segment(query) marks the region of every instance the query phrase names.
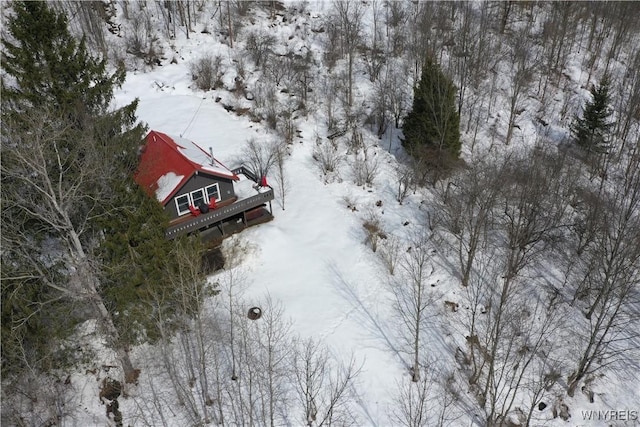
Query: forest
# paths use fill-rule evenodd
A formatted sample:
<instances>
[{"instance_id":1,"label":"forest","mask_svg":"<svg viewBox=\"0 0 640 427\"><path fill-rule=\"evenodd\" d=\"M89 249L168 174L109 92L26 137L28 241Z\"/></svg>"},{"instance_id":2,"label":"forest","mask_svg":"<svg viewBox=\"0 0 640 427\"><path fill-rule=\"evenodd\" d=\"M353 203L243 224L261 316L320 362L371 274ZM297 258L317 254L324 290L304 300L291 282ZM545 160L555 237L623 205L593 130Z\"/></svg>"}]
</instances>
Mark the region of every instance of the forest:
<instances>
[{"instance_id":1,"label":"forest","mask_svg":"<svg viewBox=\"0 0 640 427\"><path fill-rule=\"evenodd\" d=\"M2 297L2 424L21 426L63 425L424 426L531 426L597 422L636 425L640 416L640 40L640 2L616 2L332 0L322 1L124 0L80 1L2 2L1 271ZM196 234L167 241L163 208L132 180L145 133L160 125L211 141L217 152L242 161L258 175L268 177L276 196L275 219L223 241L224 266L213 271L202 264L209 247ZM234 126L249 136L239 142L228 130ZM261 308L262 317L251 316L253 305Z\"/></svg>"}]
</instances>

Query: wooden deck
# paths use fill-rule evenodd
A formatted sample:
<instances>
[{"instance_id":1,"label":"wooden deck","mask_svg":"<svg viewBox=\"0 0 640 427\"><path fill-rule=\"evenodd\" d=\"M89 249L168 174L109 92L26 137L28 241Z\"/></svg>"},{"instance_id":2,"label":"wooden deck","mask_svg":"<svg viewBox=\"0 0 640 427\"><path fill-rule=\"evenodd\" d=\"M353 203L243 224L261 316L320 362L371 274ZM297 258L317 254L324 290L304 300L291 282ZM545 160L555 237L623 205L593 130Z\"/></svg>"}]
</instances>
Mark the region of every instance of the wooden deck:
<instances>
[{"instance_id":1,"label":"wooden deck","mask_svg":"<svg viewBox=\"0 0 640 427\"><path fill-rule=\"evenodd\" d=\"M246 222L242 221L235 221L232 219L202 231L200 235L201 240L207 247L212 248L218 247L224 239L249 227L268 222L274 219L270 211L264 207L260 207L251 211L252 213L250 220L248 215ZM258 213L257 217L254 213Z\"/></svg>"},{"instance_id":2,"label":"wooden deck","mask_svg":"<svg viewBox=\"0 0 640 427\"><path fill-rule=\"evenodd\" d=\"M229 205L212 210L210 212L184 220L176 224L170 225L167 229L165 234L168 239L172 239L182 235L209 228L217 224L222 224L225 220L264 205L274 199L274 194L273 189L269 188L268 190L247 198L239 200Z\"/></svg>"}]
</instances>

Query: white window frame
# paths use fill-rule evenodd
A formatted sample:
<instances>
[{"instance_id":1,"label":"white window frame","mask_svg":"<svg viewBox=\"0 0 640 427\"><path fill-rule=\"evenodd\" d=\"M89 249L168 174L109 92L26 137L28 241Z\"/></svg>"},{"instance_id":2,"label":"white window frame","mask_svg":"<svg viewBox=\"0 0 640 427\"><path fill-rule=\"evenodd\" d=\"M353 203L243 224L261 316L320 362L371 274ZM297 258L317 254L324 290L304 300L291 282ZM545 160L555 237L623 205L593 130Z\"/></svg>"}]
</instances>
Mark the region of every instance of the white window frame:
<instances>
[{"instance_id":1,"label":"white window frame","mask_svg":"<svg viewBox=\"0 0 640 427\"><path fill-rule=\"evenodd\" d=\"M179 196L178 196L174 199L177 211L179 216L183 215L187 213L190 213L189 206L192 205L192 201L189 193L185 194L183 194ZM183 198L183 197L187 197L187 202L188 202L186 210L181 211L179 206L178 199Z\"/></svg>"},{"instance_id":2,"label":"white window frame","mask_svg":"<svg viewBox=\"0 0 640 427\"><path fill-rule=\"evenodd\" d=\"M206 203L204 204L208 204L208 202L206 199L206 195L203 187L198 189L193 191L192 190L189 194L191 201L191 205L197 208L199 207L196 204L194 196L193 197L194 193L200 193L202 196L202 201Z\"/></svg>"},{"instance_id":3,"label":"white window frame","mask_svg":"<svg viewBox=\"0 0 640 427\"><path fill-rule=\"evenodd\" d=\"M208 189L212 187L216 187L216 192L217 196L215 200L217 202L221 200L220 189L218 183L215 183L204 187L205 196L207 204L208 203L210 202L210 198L208 193Z\"/></svg>"},{"instance_id":4,"label":"white window frame","mask_svg":"<svg viewBox=\"0 0 640 427\"><path fill-rule=\"evenodd\" d=\"M182 194L176 197L175 197L174 201L178 215L179 216L192 212L188 208L189 206L193 206L197 208L194 199L193 194L199 192L203 195L204 199L203 199L206 204L209 204L210 200L208 192L208 188L216 187L216 194L217 192L216 202L221 200L220 188L218 183L214 183L205 187L192 191L188 193ZM186 210L180 210L178 200L183 197L187 197L188 203Z\"/></svg>"}]
</instances>

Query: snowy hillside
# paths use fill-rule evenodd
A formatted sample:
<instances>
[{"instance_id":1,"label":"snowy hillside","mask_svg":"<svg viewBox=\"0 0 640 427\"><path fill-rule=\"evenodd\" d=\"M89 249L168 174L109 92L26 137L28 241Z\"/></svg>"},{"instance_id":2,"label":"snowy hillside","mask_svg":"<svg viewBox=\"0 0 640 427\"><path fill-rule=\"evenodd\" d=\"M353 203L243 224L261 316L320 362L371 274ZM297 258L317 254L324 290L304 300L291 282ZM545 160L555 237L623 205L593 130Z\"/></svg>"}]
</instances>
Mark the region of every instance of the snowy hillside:
<instances>
[{"instance_id":1,"label":"snowy hillside","mask_svg":"<svg viewBox=\"0 0 640 427\"><path fill-rule=\"evenodd\" d=\"M490 245L507 239L498 228L487 231L468 285L462 287L458 239L447 227L446 196L475 179L450 177L431 185L430 178L415 186L401 180L412 161L400 144L401 130L394 126L394 111L402 118L411 107L412 87L416 79L410 41L403 53L381 64L391 91L404 95L403 106L384 110L384 127L375 121L382 77L373 82L366 53L356 55L351 106L345 104L349 54L327 60L330 26L337 6L329 2L267 2L234 21L233 48L221 20L226 6L204 2L190 33L178 28L171 40L165 37L160 5L145 3L161 55L154 66L146 66L119 47L132 29L119 3L114 16L122 34L106 34L130 69L123 87L115 94L115 107L140 99L136 115L150 129L192 140L229 166L243 162L248 139L267 144L289 139L283 177L272 168L267 180L276 190L272 221L246 230L224 241L225 268L206 279L219 294L208 296L192 323L176 334L174 341L131 348L132 361L140 371L139 384L128 386L127 397L118 399L123 425L192 425L201 424L319 426L325 412L334 417L332 425L379 426L482 426L499 413L495 426L579 426L638 425L640 417L639 258L624 266L630 277L628 315L615 324L609 352L599 354L601 367L581 380L573 397L566 391L582 350L579 340L598 319L585 319L586 303L577 300L571 287L580 262L571 263L573 239L569 226L531 250L530 262L518 272L517 284L501 321L517 330L509 343L494 346L495 360L505 360L487 375L489 343L481 341L494 325L491 302L510 279L498 266L517 248L496 249ZM514 84L519 52L493 28L486 42L507 53L485 55L491 72L465 77L465 97L461 108L462 160L459 177L479 164L491 176L490 163L535 164L532 148L543 146L559 157L570 138L569 125L589 96L588 86L604 72L605 54L591 70L584 69L589 20L584 20L585 34L572 37L573 46L557 48L564 65L556 76L535 74L522 89ZM107 373L100 366L117 364L111 351L102 348L98 372L74 372L66 404L69 416L61 425L117 425L98 397ZM287 52L310 58L303 90L295 83L273 86L275 70L256 64L256 49L248 45L251 34L274 36L264 54L285 59ZM525 28L533 34L523 68L547 61L546 41L540 41L550 25L551 8L533 6L511 13L509 34ZM480 4L460 5L454 19L434 15L432 38L453 34L456 42L436 44L444 71L458 75L455 46L468 18L483 20ZM395 27L383 26L393 8L384 2L366 1L359 4L362 44L380 36L380 46L390 46ZM633 90L624 76L638 51L640 35L631 30L619 59L610 59L609 72L617 76L615 116L623 121L626 89ZM192 65L206 56L219 58L219 82L213 90L198 90ZM640 116L631 118L619 164L637 155ZM539 185L554 184L533 173L522 179L532 192ZM322 366L317 377L300 379L304 363ZM496 172L496 199L512 186ZM253 322L245 319L248 308L261 306L264 317ZM570 168L557 173L588 182L587 173ZM630 206L629 219L639 217L634 204L623 198L620 206ZM533 209L548 211L556 205L546 199ZM479 384L492 373L495 378L481 394ZM475 363L481 364L476 385L470 379ZM314 381L315 398L300 390ZM335 157L335 169L323 164L324 155ZM421 369L419 378L412 369L417 352ZM506 204L497 206L495 215L509 215ZM93 338L92 325L83 325L87 341ZM409 25L412 4L406 3L405 25ZM565 194L561 187L548 187L548 193ZM625 174L611 168L612 181ZM345 133L332 140L327 137L343 129ZM574 209L568 202L563 209L570 216ZM138 13L131 3L128 14ZM363 178L362 167L372 170Z\"/></svg>"}]
</instances>

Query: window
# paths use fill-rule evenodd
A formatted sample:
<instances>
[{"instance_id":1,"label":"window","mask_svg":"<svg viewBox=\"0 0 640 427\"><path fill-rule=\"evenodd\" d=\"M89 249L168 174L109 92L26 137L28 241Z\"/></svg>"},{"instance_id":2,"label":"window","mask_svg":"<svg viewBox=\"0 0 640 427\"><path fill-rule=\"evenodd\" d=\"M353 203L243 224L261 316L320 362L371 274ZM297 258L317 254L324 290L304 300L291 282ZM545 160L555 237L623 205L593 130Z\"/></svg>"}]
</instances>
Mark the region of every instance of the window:
<instances>
[{"instance_id":1,"label":"window","mask_svg":"<svg viewBox=\"0 0 640 427\"><path fill-rule=\"evenodd\" d=\"M204 189L199 189L191 192L191 197L193 206L197 208L198 207L202 204L208 204L208 200L207 202L205 202L204 195Z\"/></svg>"},{"instance_id":2,"label":"window","mask_svg":"<svg viewBox=\"0 0 640 427\"><path fill-rule=\"evenodd\" d=\"M220 199L219 185L216 183L205 187L176 197L175 200L178 216L190 213L189 206L191 205L198 209L201 204L209 204L212 197L218 202Z\"/></svg>"},{"instance_id":3,"label":"window","mask_svg":"<svg viewBox=\"0 0 640 427\"><path fill-rule=\"evenodd\" d=\"M205 186L206 195L207 195L206 199L207 203L213 198L217 201L219 201L220 200L218 184L216 183L217 184L210 185L206 187Z\"/></svg>"},{"instance_id":4,"label":"window","mask_svg":"<svg viewBox=\"0 0 640 427\"><path fill-rule=\"evenodd\" d=\"M177 210L179 216L190 212L189 210L189 206L190 202L188 193L183 195L179 196L175 199Z\"/></svg>"}]
</instances>

